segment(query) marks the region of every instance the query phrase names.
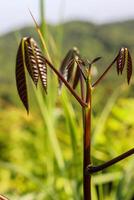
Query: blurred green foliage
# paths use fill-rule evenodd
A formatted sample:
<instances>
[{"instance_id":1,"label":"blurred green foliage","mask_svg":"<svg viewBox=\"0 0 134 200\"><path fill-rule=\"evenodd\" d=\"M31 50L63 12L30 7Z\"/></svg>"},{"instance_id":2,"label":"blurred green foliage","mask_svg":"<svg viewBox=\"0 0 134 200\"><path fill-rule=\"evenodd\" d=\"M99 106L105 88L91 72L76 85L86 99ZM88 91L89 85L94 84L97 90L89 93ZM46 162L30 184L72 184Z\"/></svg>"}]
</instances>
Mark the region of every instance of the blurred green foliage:
<instances>
[{"instance_id":1,"label":"blurred green foliage","mask_svg":"<svg viewBox=\"0 0 134 200\"><path fill-rule=\"evenodd\" d=\"M39 86L37 91L35 91L28 77L31 107L31 112L28 117L19 100L15 87L15 60L18 44L20 37L27 36L32 36L39 41L34 28L24 28L24 29L16 31L0 37L0 81L1 85L0 90L0 185L0 193L7 194L11 199L16 200L18 199L23 200L67 200L82 200L82 141L83 137L82 132L82 126L81 109L74 99L63 87L62 96L57 96L57 90L58 86L56 78L49 72L49 83L48 96L43 95ZM133 116L134 110L134 99L133 84L129 89L123 78L119 80L113 68L102 84L93 92L92 136L92 157L94 164L99 164L133 147L134 131L134 120ZM58 67L61 60L68 49L77 46L83 55L88 58L92 59L97 56L101 56L104 58L97 64L98 74L111 62L121 46L126 46L131 49L132 54L134 51L134 21L103 25L98 26L87 22L72 21L58 26L48 26L46 35L49 51L53 61ZM94 175L92 181L92 190L93 200L132 200L134 197L134 174L133 170L134 162L134 158L129 158L125 160L101 173Z\"/></svg>"}]
</instances>

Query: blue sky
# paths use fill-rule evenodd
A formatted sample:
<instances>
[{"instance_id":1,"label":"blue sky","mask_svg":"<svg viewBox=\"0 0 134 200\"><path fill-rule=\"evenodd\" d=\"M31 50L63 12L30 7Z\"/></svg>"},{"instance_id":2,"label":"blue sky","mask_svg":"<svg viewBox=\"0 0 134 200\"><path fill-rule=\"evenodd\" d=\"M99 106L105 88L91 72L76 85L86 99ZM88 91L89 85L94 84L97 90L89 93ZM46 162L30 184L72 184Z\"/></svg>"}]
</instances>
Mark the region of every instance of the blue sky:
<instances>
[{"instance_id":1,"label":"blue sky","mask_svg":"<svg viewBox=\"0 0 134 200\"><path fill-rule=\"evenodd\" d=\"M79 19L96 22L97 23L103 23L111 21L117 21L127 19L134 19L134 0L45 0L45 4L46 16L47 21L53 23L57 23L61 21L64 21L74 19ZM0 7L0 34L2 34L15 28L19 28L25 25L31 24L32 20L29 14L28 9L29 7L38 21L39 19L39 13L38 15L39 7L39 1L37 0L5 0L3 1L1 0Z\"/></svg>"}]
</instances>

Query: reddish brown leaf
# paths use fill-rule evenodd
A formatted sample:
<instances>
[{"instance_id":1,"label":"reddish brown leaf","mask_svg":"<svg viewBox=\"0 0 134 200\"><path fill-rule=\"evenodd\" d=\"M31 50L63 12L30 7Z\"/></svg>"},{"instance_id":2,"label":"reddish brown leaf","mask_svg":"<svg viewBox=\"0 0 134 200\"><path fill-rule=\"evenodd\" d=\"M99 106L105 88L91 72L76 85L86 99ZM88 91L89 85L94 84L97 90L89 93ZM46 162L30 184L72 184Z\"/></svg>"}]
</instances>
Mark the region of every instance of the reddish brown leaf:
<instances>
[{"instance_id":1,"label":"reddish brown leaf","mask_svg":"<svg viewBox=\"0 0 134 200\"><path fill-rule=\"evenodd\" d=\"M75 62L74 60L77 53L77 49L72 49L70 50L69 50L62 62L59 71L60 69L60 72L63 76L68 82L71 80L74 68L74 64ZM62 82L63 81L59 80L59 91L61 90L62 86Z\"/></svg>"},{"instance_id":2,"label":"reddish brown leaf","mask_svg":"<svg viewBox=\"0 0 134 200\"><path fill-rule=\"evenodd\" d=\"M38 81L39 77L39 73L37 63L35 58L35 54L34 53L31 45L30 38L27 38L27 39L24 46L25 52L25 60L26 66L30 76L31 76L32 79L35 85L37 86Z\"/></svg>"},{"instance_id":3,"label":"reddish brown leaf","mask_svg":"<svg viewBox=\"0 0 134 200\"><path fill-rule=\"evenodd\" d=\"M32 51L32 56L29 57L31 61L31 63L34 62L35 66L34 64L32 69L34 74L33 73L34 77L33 75L34 79L34 82L37 82L38 80L38 74L39 74L42 84L46 92L47 92L47 67L45 59L41 51L37 45L34 39L33 38L29 38L28 41L30 45L28 45L32 48L30 48Z\"/></svg>"},{"instance_id":4,"label":"reddish brown leaf","mask_svg":"<svg viewBox=\"0 0 134 200\"><path fill-rule=\"evenodd\" d=\"M80 74L81 72L78 66L77 66L74 78L73 83L73 88L74 90L77 86L80 78Z\"/></svg>"},{"instance_id":5,"label":"reddish brown leaf","mask_svg":"<svg viewBox=\"0 0 134 200\"><path fill-rule=\"evenodd\" d=\"M116 64L117 72L118 76L120 72L122 74L125 64L126 57L125 53L126 55L125 48L121 48L119 52L119 54L117 58L117 66Z\"/></svg>"},{"instance_id":6,"label":"reddish brown leaf","mask_svg":"<svg viewBox=\"0 0 134 200\"><path fill-rule=\"evenodd\" d=\"M130 54L128 50L127 64L127 81L129 85L132 74L132 59Z\"/></svg>"},{"instance_id":7,"label":"reddish brown leaf","mask_svg":"<svg viewBox=\"0 0 134 200\"><path fill-rule=\"evenodd\" d=\"M70 61L70 63L67 69L67 81L69 82L71 79L73 74L75 61L74 58Z\"/></svg>"},{"instance_id":8,"label":"reddish brown leaf","mask_svg":"<svg viewBox=\"0 0 134 200\"><path fill-rule=\"evenodd\" d=\"M16 61L16 82L18 93L22 102L24 105L27 111L28 112L29 112L28 97L27 92L26 79L25 75L24 62L24 55L23 50L24 42L26 38L23 38L21 41L21 42L18 49Z\"/></svg>"}]
</instances>

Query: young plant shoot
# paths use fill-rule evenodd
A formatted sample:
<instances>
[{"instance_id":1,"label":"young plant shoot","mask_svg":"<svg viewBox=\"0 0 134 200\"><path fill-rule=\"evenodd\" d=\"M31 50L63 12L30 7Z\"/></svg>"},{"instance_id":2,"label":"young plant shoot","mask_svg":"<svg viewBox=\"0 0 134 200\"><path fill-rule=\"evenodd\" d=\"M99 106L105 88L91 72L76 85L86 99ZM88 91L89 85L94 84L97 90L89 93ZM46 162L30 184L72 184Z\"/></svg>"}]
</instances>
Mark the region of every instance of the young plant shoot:
<instances>
[{"instance_id":1,"label":"young plant shoot","mask_svg":"<svg viewBox=\"0 0 134 200\"><path fill-rule=\"evenodd\" d=\"M16 83L19 96L27 111L29 114L29 105L27 88L26 75L26 71L28 72L35 86L37 87L39 79L46 94L47 95L47 77L47 70L49 69L53 71L56 75L58 79L59 87L59 93L64 85L66 87L82 108L83 128L83 191L83 200L91 200L91 178L92 174L100 171L108 167L133 154L134 154L134 148L111 160L103 164L98 166L94 166L91 160L91 128L92 124L91 120L92 104L92 90L96 88L101 82L108 72L112 67L116 66L116 70L118 75L122 75L123 70L126 68L127 83L129 84L132 76L132 61L130 53L128 48L120 48L119 52L112 62L93 84L92 81L92 67L93 63L97 62L101 57L96 58L90 62L82 58L77 48L70 49L62 62L59 70L55 67L47 54L45 55L38 46L36 42L33 38L29 37L24 37L21 41L19 47L17 55L16 64ZM46 50L46 45L40 30L36 22L35 21L36 27L43 45ZM78 93L76 89L78 84L80 85L80 93Z\"/></svg>"}]
</instances>

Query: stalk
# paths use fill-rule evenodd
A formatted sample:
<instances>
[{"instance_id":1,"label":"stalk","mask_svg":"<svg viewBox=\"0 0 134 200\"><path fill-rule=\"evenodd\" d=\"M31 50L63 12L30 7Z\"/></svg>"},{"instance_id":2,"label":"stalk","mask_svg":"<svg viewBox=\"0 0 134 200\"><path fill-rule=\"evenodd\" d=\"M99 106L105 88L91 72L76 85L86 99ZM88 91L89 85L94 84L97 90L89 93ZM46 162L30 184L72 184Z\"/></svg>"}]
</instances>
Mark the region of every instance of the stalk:
<instances>
[{"instance_id":1,"label":"stalk","mask_svg":"<svg viewBox=\"0 0 134 200\"><path fill-rule=\"evenodd\" d=\"M83 159L84 157L83 164L83 186L84 196L84 200L91 200L91 175L87 176L86 171L87 166L90 165L91 165L91 86L88 78L86 82L86 100L87 106L88 107L84 108L84 127L83 125L84 133L84 137L83 141L84 145L83 154L84 152Z\"/></svg>"},{"instance_id":2,"label":"stalk","mask_svg":"<svg viewBox=\"0 0 134 200\"><path fill-rule=\"evenodd\" d=\"M79 97L75 91L65 79L62 75L52 64L53 63L49 63L51 62L45 58L45 60L46 62L53 71L58 77L65 85L72 94L76 99L82 107L84 107L88 105Z\"/></svg>"},{"instance_id":3,"label":"stalk","mask_svg":"<svg viewBox=\"0 0 134 200\"><path fill-rule=\"evenodd\" d=\"M89 81L87 81L86 86L86 91L87 95L86 98L87 108L82 107L82 111L83 125L84 138L83 139L83 147L84 145L83 154L83 186L84 200L91 200L91 177L86 175L86 170L88 163L89 165L91 164L90 153L90 147L91 141L90 143L91 137L91 88L89 84ZM82 74L80 74L80 78L81 96L81 97L84 102L85 96L85 90L84 85L83 78Z\"/></svg>"},{"instance_id":4,"label":"stalk","mask_svg":"<svg viewBox=\"0 0 134 200\"><path fill-rule=\"evenodd\" d=\"M122 160L123 160L128 157L134 154L134 148L133 148L128 151L120 155L115 158L111 159L113 160L108 161L103 164L96 166L90 166L92 165L88 166L87 171L89 174L95 173L103 170L117 163Z\"/></svg>"},{"instance_id":5,"label":"stalk","mask_svg":"<svg viewBox=\"0 0 134 200\"><path fill-rule=\"evenodd\" d=\"M117 61L118 55L117 55L110 65L109 65L99 78L98 77L97 81L94 81L96 82L92 84L93 89L95 87L96 87L105 76L111 68L116 61Z\"/></svg>"}]
</instances>

